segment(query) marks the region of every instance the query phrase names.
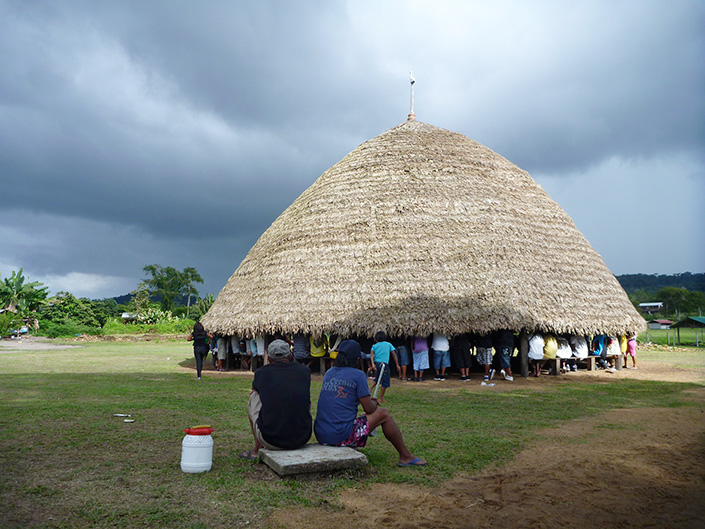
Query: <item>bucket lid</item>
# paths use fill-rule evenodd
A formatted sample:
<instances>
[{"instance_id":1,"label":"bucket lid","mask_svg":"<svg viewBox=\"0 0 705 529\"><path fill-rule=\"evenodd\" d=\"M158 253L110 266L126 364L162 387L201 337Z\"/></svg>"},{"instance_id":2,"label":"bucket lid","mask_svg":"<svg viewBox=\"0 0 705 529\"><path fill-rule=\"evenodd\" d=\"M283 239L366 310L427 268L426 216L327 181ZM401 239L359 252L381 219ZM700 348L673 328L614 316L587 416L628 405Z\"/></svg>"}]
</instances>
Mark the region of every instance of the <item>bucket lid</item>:
<instances>
[{"instance_id":1,"label":"bucket lid","mask_svg":"<svg viewBox=\"0 0 705 529\"><path fill-rule=\"evenodd\" d=\"M184 429L184 432L190 435L209 435L215 430L208 425L200 425L189 428Z\"/></svg>"}]
</instances>

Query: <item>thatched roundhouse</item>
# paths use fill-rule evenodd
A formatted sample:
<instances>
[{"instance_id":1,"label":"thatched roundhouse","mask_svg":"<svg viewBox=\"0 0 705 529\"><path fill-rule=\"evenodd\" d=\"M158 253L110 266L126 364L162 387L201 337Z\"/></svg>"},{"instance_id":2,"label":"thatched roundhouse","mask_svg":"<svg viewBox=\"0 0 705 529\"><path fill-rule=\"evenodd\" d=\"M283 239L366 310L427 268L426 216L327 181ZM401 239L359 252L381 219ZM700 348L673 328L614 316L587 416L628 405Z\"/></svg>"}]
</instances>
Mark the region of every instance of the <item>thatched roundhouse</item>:
<instances>
[{"instance_id":1,"label":"thatched roundhouse","mask_svg":"<svg viewBox=\"0 0 705 529\"><path fill-rule=\"evenodd\" d=\"M426 335L434 331L452 334L503 329L579 334L625 334L644 330L645 323L603 261L567 215L527 173L488 148L464 136L410 119L359 146L326 172L279 216L248 253L202 320L207 329L220 334L250 336L277 332L319 335L324 332L372 336L382 329L389 335Z\"/></svg>"}]
</instances>

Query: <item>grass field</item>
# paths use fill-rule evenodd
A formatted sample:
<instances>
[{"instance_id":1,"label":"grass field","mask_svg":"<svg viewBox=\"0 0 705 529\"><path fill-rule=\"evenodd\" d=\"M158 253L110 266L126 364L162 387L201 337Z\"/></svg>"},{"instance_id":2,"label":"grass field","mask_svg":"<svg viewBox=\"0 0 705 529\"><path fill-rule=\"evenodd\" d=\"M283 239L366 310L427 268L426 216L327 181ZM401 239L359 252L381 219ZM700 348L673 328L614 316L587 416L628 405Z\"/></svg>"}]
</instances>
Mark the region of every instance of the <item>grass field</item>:
<instances>
[{"instance_id":1,"label":"grass field","mask_svg":"<svg viewBox=\"0 0 705 529\"><path fill-rule=\"evenodd\" d=\"M665 330L659 329L657 330L649 330L639 335L638 340L640 343L649 342L663 345L670 344L671 346L678 345L678 329ZM705 329L697 328L681 328L679 333L680 337L680 345L685 346L695 346L697 343L700 349L705 349Z\"/></svg>"},{"instance_id":2,"label":"grass field","mask_svg":"<svg viewBox=\"0 0 705 529\"><path fill-rule=\"evenodd\" d=\"M412 451L430 461L426 468L402 469L395 466L396 453L382 437L374 438L363 451L371 462L365 469L309 478L280 479L263 466L236 457L252 443L245 409L252 378L241 376L206 376L201 380L179 366L192 357L190 344L174 342L122 343L91 343L79 348L45 351L0 353L0 462L3 478L0 482L0 527L71 528L126 527L189 528L262 527L267 514L276 506L303 505L329 510L337 508L336 495L342 488L379 482L412 483L435 486L459 472L469 472L507 462L545 429L571 419L593 415L611 407L676 407L692 405L683 395L693 384L627 380L584 382L483 394L461 388L430 390L408 384L392 387L388 403ZM184 427L206 423L215 427L213 470L202 474L183 474L179 468ZM702 352L681 351L680 363L704 362ZM314 376L312 386L313 411L322 378ZM127 424L113 413L130 413L136 422Z\"/></svg>"}]
</instances>

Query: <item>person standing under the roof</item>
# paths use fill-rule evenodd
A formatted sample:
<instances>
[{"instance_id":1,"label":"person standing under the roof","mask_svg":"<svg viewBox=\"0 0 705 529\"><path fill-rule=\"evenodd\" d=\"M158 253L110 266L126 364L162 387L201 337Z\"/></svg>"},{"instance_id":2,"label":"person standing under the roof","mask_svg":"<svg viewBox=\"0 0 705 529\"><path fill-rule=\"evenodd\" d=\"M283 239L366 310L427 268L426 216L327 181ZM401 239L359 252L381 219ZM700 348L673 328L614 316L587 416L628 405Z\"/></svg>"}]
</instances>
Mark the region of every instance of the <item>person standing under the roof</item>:
<instances>
[{"instance_id":1,"label":"person standing under the roof","mask_svg":"<svg viewBox=\"0 0 705 529\"><path fill-rule=\"evenodd\" d=\"M570 335L569 338L569 343L572 350L573 357L580 359L585 359L589 356L588 344L588 340L586 336L582 336ZM573 371L577 371L577 363L574 363L572 366Z\"/></svg>"},{"instance_id":2,"label":"person standing under the roof","mask_svg":"<svg viewBox=\"0 0 705 529\"><path fill-rule=\"evenodd\" d=\"M609 343L609 336L602 334L593 337L592 343L592 347L593 355L597 357L596 360L597 364L603 369L609 370L609 365L606 360L608 347Z\"/></svg>"},{"instance_id":3,"label":"person standing under the roof","mask_svg":"<svg viewBox=\"0 0 705 529\"><path fill-rule=\"evenodd\" d=\"M476 342L477 356L477 361L484 366L485 372L483 379L483 384L485 385L494 378L494 369L492 368L493 354L492 334L479 334Z\"/></svg>"},{"instance_id":4,"label":"person standing under the roof","mask_svg":"<svg viewBox=\"0 0 705 529\"><path fill-rule=\"evenodd\" d=\"M414 375L414 381L420 382L424 380L423 377L424 370L429 368L428 345L428 341L426 337L414 337L412 340L412 356Z\"/></svg>"},{"instance_id":5,"label":"person standing under the roof","mask_svg":"<svg viewBox=\"0 0 705 529\"><path fill-rule=\"evenodd\" d=\"M627 360L630 355L632 360L632 365L631 369L637 369L636 354L636 350L637 342L635 334L631 334L628 338L627 343L627 351L624 364L625 368L628 368L627 364Z\"/></svg>"},{"instance_id":6,"label":"person standing under the roof","mask_svg":"<svg viewBox=\"0 0 705 529\"><path fill-rule=\"evenodd\" d=\"M256 369L257 364L261 361L263 366L266 362L266 339L264 335L256 335L253 341L253 345L252 349L253 355L252 361L253 361L252 367Z\"/></svg>"},{"instance_id":7,"label":"person standing under the roof","mask_svg":"<svg viewBox=\"0 0 705 529\"><path fill-rule=\"evenodd\" d=\"M294 357L296 361L310 368L311 362L310 357L310 342L308 337L302 333L296 333L293 337L293 347Z\"/></svg>"},{"instance_id":8,"label":"person standing under the roof","mask_svg":"<svg viewBox=\"0 0 705 529\"><path fill-rule=\"evenodd\" d=\"M382 331L378 331L375 336L375 343L372 347L370 356L371 368L375 374L375 380L372 384L371 389L375 387L380 371L383 369L381 380L379 381L381 388L379 396L379 403L384 402L384 396L386 389L390 387L390 356L393 357L398 371L400 371L400 365L394 347L390 342L386 341L386 334Z\"/></svg>"},{"instance_id":9,"label":"person standing under the roof","mask_svg":"<svg viewBox=\"0 0 705 529\"><path fill-rule=\"evenodd\" d=\"M615 366L611 364L614 360L615 365L617 361L617 357L622 357L622 353L620 347L618 338L614 336L610 336L604 341L607 345L606 355L608 355L612 358L609 362L609 371L614 372L616 371Z\"/></svg>"},{"instance_id":10,"label":"person standing under the roof","mask_svg":"<svg viewBox=\"0 0 705 529\"><path fill-rule=\"evenodd\" d=\"M514 351L514 334L509 329L502 329L494 333L493 340L493 345L499 358L501 369L501 373L506 381L513 381L513 378L511 368L511 358Z\"/></svg>"},{"instance_id":11,"label":"person standing under the roof","mask_svg":"<svg viewBox=\"0 0 705 529\"><path fill-rule=\"evenodd\" d=\"M446 370L450 365L450 352L449 336L443 334L433 333L431 349L432 348L434 352L434 366L436 374L433 380L446 381Z\"/></svg>"},{"instance_id":12,"label":"person standing under the roof","mask_svg":"<svg viewBox=\"0 0 705 529\"><path fill-rule=\"evenodd\" d=\"M410 364L410 350L407 339L402 337L403 338L397 338L392 341L393 345L395 346L400 366L399 378L403 381L408 381L407 369Z\"/></svg>"},{"instance_id":13,"label":"person standing under the roof","mask_svg":"<svg viewBox=\"0 0 705 529\"><path fill-rule=\"evenodd\" d=\"M227 336L223 336L217 335L217 341L215 350L213 351L214 355L214 361L216 361L216 355L217 357L217 371L226 371L223 364L227 359L228 351L231 340L231 338Z\"/></svg>"},{"instance_id":14,"label":"person standing under the roof","mask_svg":"<svg viewBox=\"0 0 705 529\"><path fill-rule=\"evenodd\" d=\"M607 336L598 334L593 336L590 342L590 352L591 356L600 356L602 348L604 344L604 340Z\"/></svg>"},{"instance_id":15,"label":"person standing under the roof","mask_svg":"<svg viewBox=\"0 0 705 529\"><path fill-rule=\"evenodd\" d=\"M561 359L560 361L561 365L561 369L568 373L571 371L572 367L576 367L573 371L577 370L576 362L573 356L573 352L567 336L558 336L557 338L558 348L556 356Z\"/></svg>"},{"instance_id":16,"label":"person standing under the roof","mask_svg":"<svg viewBox=\"0 0 705 529\"><path fill-rule=\"evenodd\" d=\"M544 345L545 345L543 336L538 332L530 336L529 341L528 359L532 361L532 372L534 377L539 377L541 373L541 369L543 364L544 350Z\"/></svg>"},{"instance_id":17,"label":"person standing under the roof","mask_svg":"<svg viewBox=\"0 0 705 529\"><path fill-rule=\"evenodd\" d=\"M453 337L450 343L450 351L453 364L460 370L460 381L466 381L470 380L469 370L471 366L471 356L470 351L472 346L471 343L471 338L469 333L465 333Z\"/></svg>"},{"instance_id":18,"label":"person standing under the roof","mask_svg":"<svg viewBox=\"0 0 705 529\"><path fill-rule=\"evenodd\" d=\"M555 360L557 355L558 347L558 343L556 337L552 334L548 333L544 335L544 360Z\"/></svg>"},{"instance_id":19,"label":"person standing under the roof","mask_svg":"<svg viewBox=\"0 0 705 529\"><path fill-rule=\"evenodd\" d=\"M622 365L626 367L627 361L627 350L628 340L627 336L623 335L619 335L619 343L620 349L622 356Z\"/></svg>"},{"instance_id":20,"label":"person standing under the roof","mask_svg":"<svg viewBox=\"0 0 705 529\"><path fill-rule=\"evenodd\" d=\"M309 338L310 342L309 344L310 356L314 358L320 358L325 356L327 352L327 347L326 338L324 334L319 335L314 337L312 334Z\"/></svg>"},{"instance_id":21,"label":"person standing under the roof","mask_svg":"<svg viewBox=\"0 0 705 529\"><path fill-rule=\"evenodd\" d=\"M259 455L259 450L263 448L274 450L294 450L302 447L309 441L312 431L312 419L310 411L310 387L311 373L309 369L297 362L292 361L293 357L288 343L282 340L274 340L269 344L267 352L270 361L255 372L248 404L248 414L254 440L254 447L239 455L243 458L254 461Z\"/></svg>"},{"instance_id":22,"label":"person standing under the roof","mask_svg":"<svg viewBox=\"0 0 705 529\"><path fill-rule=\"evenodd\" d=\"M380 407L378 401L371 397L365 374L357 367L361 356L361 346L356 340L344 340L339 346L335 364L324 376L317 407L317 412L314 424L314 434L321 445L352 447L356 449L365 447L371 431L380 426L386 439L392 444L399 454L398 466L409 467L426 465L426 461L413 455L406 446L401 431L387 408ZM363 407L364 414L357 416L359 404Z\"/></svg>"}]
</instances>

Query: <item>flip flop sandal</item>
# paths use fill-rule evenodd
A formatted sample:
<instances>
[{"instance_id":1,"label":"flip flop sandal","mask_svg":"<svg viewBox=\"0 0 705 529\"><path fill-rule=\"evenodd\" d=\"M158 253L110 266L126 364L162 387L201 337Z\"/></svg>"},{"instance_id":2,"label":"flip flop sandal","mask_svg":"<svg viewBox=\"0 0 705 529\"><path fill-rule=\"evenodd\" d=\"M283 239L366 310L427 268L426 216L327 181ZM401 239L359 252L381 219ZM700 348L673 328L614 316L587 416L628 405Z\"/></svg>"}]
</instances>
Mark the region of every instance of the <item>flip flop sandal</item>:
<instances>
[{"instance_id":1,"label":"flip flop sandal","mask_svg":"<svg viewBox=\"0 0 705 529\"><path fill-rule=\"evenodd\" d=\"M399 462L397 462L397 466L402 467L426 466L427 463L420 463L421 459L420 458L416 458L411 461L407 463Z\"/></svg>"}]
</instances>

